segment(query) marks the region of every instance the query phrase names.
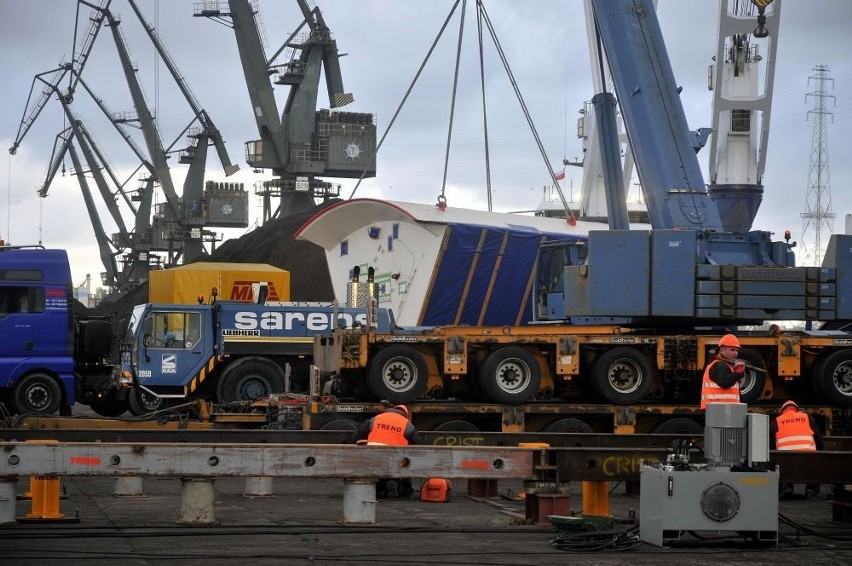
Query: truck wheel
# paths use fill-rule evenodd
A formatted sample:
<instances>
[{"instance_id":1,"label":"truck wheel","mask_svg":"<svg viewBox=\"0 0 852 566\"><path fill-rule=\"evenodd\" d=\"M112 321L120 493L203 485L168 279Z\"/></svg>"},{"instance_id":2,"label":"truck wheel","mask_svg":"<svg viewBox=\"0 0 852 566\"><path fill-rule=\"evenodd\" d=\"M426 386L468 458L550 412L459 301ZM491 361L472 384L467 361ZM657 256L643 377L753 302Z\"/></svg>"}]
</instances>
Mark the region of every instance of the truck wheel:
<instances>
[{"instance_id":1,"label":"truck wheel","mask_svg":"<svg viewBox=\"0 0 852 566\"><path fill-rule=\"evenodd\" d=\"M170 403L168 399L160 398L145 391L140 388L133 387L128 395L127 406L131 414L135 416L142 416L162 410L168 407Z\"/></svg>"},{"instance_id":2,"label":"truck wheel","mask_svg":"<svg viewBox=\"0 0 852 566\"><path fill-rule=\"evenodd\" d=\"M821 379L820 377L824 371L825 363L829 355L820 355L811 367L808 376L810 388L816 402L823 402L825 395L822 390Z\"/></svg>"},{"instance_id":3,"label":"truck wheel","mask_svg":"<svg viewBox=\"0 0 852 566\"><path fill-rule=\"evenodd\" d=\"M519 405L533 400L537 392L540 380L540 370L534 355L526 349L519 347L511 346L501 348L490 354L483 365L478 377L478 383L483 393L488 400L498 403L513 405Z\"/></svg>"},{"instance_id":4,"label":"truck wheel","mask_svg":"<svg viewBox=\"0 0 852 566\"><path fill-rule=\"evenodd\" d=\"M648 394L652 388L656 371L649 357L634 348L626 347L618 347L607 351L599 357L593 368L593 381L598 391L607 401L621 405L636 403Z\"/></svg>"},{"instance_id":5,"label":"truck wheel","mask_svg":"<svg viewBox=\"0 0 852 566\"><path fill-rule=\"evenodd\" d=\"M852 350L840 350L829 355L819 366L821 370L817 378L819 382L819 390L826 401L843 408L852 407Z\"/></svg>"},{"instance_id":6,"label":"truck wheel","mask_svg":"<svg viewBox=\"0 0 852 566\"><path fill-rule=\"evenodd\" d=\"M49 375L42 373L33 373L22 378L16 387L13 396L13 404L19 414L50 415L55 414L59 409L62 399L62 391L58 382Z\"/></svg>"},{"instance_id":7,"label":"truck wheel","mask_svg":"<svg viewBox=\"0 0 852 566\"><path fill-rule=\"evenodd\" d=\"M740 382L740 402L748 404L757 402L762 394L767 374L759 371L746 368L745 372L745 376ZM747 350L741 350L739 353L739 358L745 360L748 364L765 370L765 364L761 356L755 352Z\"/></svg>"},{"instance_id":8,"label":"truck wheel","mask_svg":"<svg viewBox=\"0 0 852 566\"><path fill-rule=\"evenodd\" d=\"M248 357L239 359L227 367L220 377L218 385L218 401L223 402L250 401L266 397L271 394L284 392L285 375L281 367L269 360L265 359Z\"/></svg>"},{"instance_id":9,"label":"truck wheel","mask_svg":"<svg viewBox=\"0 0 852 566\"><path fill-rule=\"evenodd\" d=\"M692 419L684 417L677 417L668 419L654 426L650 431L651 434L675 434L696 435L704 433L704 429L700 423Z\"/></svg>"},{"instance_id":10,"label":"truck wheel","mask_svg":"<svg viewBox=\"0 0 852 566\"><path fill-rule=\"evenodd\" d=\"M573 418L565 418L552 422L544 428L542 432L551 433L580 433L589 434L594 432L591 426L579 419Z\"/></svg>"},{"instance_id":11,"label":"truck wheel","mask_svg":"<svg viewBox=\"0 0 852 566\"><path fill-rule=\"evenodd\" d=\"M393 345L379 351L373 358L368 371L367 384L370 391L378 398L394 403L408 403L422 397L425 393L428 377L428 367L420 352L410 346L400 345Z\"/></svg>"},{"instance_id":12,"label":"truck wheel","mask_svg":"<svg viewBox=\"0 0 852 566\"><path fill-rule=\"evenodd\" d=\"M96 401L89 404L92 411L98 415L103 417L110 418L118 417L127 411L127 406L125 402L121 401Z\"/></svg>"}]
</instances>

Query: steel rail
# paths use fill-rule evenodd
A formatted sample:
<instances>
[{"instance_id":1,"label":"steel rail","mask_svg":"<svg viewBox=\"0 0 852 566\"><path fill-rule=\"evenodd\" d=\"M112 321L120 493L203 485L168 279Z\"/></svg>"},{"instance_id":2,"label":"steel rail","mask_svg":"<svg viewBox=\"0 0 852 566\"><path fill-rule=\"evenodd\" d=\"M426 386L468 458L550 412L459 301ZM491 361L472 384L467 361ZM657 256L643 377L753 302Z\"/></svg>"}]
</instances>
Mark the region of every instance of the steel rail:
<instances>
[{"instance_id":1,"label":"steel rail","mask_svg":"<svg viewBox=\"0 0 852 566\"><path fill-rule=\"evenodd\" d=\"M65 475L234 475L247 476L362 477L376 476L423 477L437 475L464 478L537 478L544 470L549 478L554 470L561 481L638 481L640 465L665 462L670 450L663 446L639 446L642 435L548 435L554 437L584 437L592 446L577 445L583 438L562 438L574 445L541 447L535 450L537 457L522 464L505 458L520 453L530 455L533 451L499 445L480 444L472 447L459 444L448 446L445 442L486 441L471 434L430 436L431 446L373 447L367 450L355 445L258 442L225 443L221 438L215 443L189 442L140 442L125 438L120 442L61 442L29 438L30 442L0 442L0 475L52 474ZM810 453L777 451L770 452L770 465L779 467L781 481L791 483L849 483L852 466L852 452L830 450ZM339 440L342 433L317 431L307 434L294 431L266 431L300 435L306 440L323 436ZM692 449L691 460L695 465L702 463L700 450ZM257 437L257 431L229 431L228 438L239 432ZM40 467L28 467L35 454ZM160 462L179 462L181 466L171 467ZM458 468L459 458L468 463ZM25 455L28 465L20 463Z\"/></svg>"},{"instance_id":2,"label":"steel rail","mask_svg":"<svg viewBox=\"0 0 852 566\"><path fill-rule=\"evenodd\" d=\"M536 450L521 448L441 448L421 446L384 446L280 444L99 443L63 443L48 441L0 443L0 477L36 476L195 477L204 478L235 477L375 478L380 477L418 478L436 476L455 478L488 479L530 478Z\"/></svg>"},{"instance_id":3,"label":"steel rail","mask_svg":"<svg viewBox=\"0 0 852 566\"><path fill-rule=\"evenodd\" d=\"M75 425L81 428L12 428L0 429L0 440L55 440L65 442L159 442L210 443L338 444L351 443L352 431L252 429L196 429L86 428L84 420L76 419ZM660 434L562 433L546 433L458 432L420 431L426 445L458 447L499 446L512 447L524 443L544 443L552 447L671 448L676 440L687 439L699 446L703 443L702 435ZM824 438L826 451L852 452L852 437L838 436Z\"/></svg>"}]
</instances>

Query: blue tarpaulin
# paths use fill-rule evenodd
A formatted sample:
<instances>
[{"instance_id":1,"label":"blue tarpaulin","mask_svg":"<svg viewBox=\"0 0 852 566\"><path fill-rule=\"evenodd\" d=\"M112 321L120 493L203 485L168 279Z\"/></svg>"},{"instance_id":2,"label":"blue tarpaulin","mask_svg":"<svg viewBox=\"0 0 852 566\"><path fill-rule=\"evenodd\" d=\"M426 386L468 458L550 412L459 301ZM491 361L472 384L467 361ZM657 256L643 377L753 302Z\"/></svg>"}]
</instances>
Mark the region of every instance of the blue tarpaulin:
<instances>
[{"instance_id":1,"label":"blue tarpaulin","mask_svg":"<svg viewBox=\"0 0 852 566\"><path fill-rule=\"evenodd\" d=\"M500 227L466 224L451 224L440 255L432 287L427 295L422 324L427 326L450 325L512 325L528 323L532 318L531 296L537 250L542 241L569 241L586 240L584 236L542 232L528 226Z\"/></svg>"}]
</instances>

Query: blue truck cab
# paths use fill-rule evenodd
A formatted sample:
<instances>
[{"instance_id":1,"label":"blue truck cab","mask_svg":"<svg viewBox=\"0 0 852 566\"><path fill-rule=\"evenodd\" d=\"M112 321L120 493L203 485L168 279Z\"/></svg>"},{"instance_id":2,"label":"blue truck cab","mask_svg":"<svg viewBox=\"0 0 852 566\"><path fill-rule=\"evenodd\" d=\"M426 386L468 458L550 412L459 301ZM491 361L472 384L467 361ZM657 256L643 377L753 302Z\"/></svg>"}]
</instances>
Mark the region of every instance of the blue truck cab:
<instances>
[{"instance_id":1,"label":"blue truck cab","mask_svg":"<svg viewBox=\"0 0 852 566\"><path fill-rule=\"evenodd\" d=\"M40 246L1 246L0 251L0 400L15 413L47 415L85 399L97 403L100 399L95 392L98 387L109 387L112 368L108 362L111 344L111 326L105 321L76 319L72 306L72 282L68 257L64 250L44 248Z\"/></svg>"},{"instance_id":2,"label":"blue truck cab","mask_svg":"<svg viewBox=\"0 0 852 566\"><path fill-rule=\"evenodd\" d=\"M320 302L253 303L219 301L211 304L188 305L172 304L144 304L135 306L122 347L120 385L132 386L127 405L133 414L145 414L179 400L199 398L223 403L248 401L287 391L306 391L313 355L314 336L342 327L368 326L368 308L342 307ZM387 333L395 325L391 310L378 308L370 325Z\"/></svg>"}]
</instances>

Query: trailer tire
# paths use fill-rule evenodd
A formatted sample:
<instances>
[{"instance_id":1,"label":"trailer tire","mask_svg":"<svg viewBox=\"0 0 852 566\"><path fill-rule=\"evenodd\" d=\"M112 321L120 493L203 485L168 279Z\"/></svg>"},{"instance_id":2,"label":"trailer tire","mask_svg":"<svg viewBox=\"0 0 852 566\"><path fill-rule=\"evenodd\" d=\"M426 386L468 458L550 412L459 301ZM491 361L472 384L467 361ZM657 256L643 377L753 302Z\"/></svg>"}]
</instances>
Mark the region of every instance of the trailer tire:
<instances>
[{"instance_id":1,"label":"trailer tire","mask_svg":"<svg viewBox=\"0 0 852 566\"><path fill-rule=\"evenodd\" d=\"M674 434L695 435L704 434L704 427L698 422L690 418L682 417L678 417L665 420L651 428L650 434Z\"/></svg>"},{"instance_id":2,"label":"trailer tire","mask_svg":"<svg viewBox=\"0 0 852 566\"><path fill-rule=\"evenodd\" d=\"M89 406L93 412L100 416L107 418L112 418L117 417L123 414L127 411L127 404L122 401L94 401L89 404Z\"/></svg>"},{"instance_id":3,"label":"trailer tire","mask_svg":"<svg viewBox=\"0 0 852 566\"><path fill-rule=\"evenodd\" d=\"M424 396L428 379L428 367L421 353L412 347L403 345L392 345L377 352L370 364L367 377L367 387L376 398L389 401L394 404L409 403Z\"/></svg>"},{"instance_id":4,"label":"trailer tire","mask_svg":"<svg viewBox=\"0 0 852 566\"><path fill-rule=\"evenodd\" d=\"M486 398L493 402L510 405L519 405L534 400L541 379L540 370L536 359L530 351L524 348L513 346L508 346L494 351L487 357L478 375L478 384Z\"/></svg>"},{"instance_id":5,"label":"trailer tire","mask_svg":"<svg viewBox=\"0 0 852 566\"><path fill-rule=\"evenodd\" d=\"M48 374L42 373L33 373L23 377L15 388L13 396L13 404L18 414L47 415L53 415L58 411L62 402L62 390L58 382Z\"/></svg>"},{"instance_id":6,"label":"trailer tire","mask_svg":"<svg viewBox=\"0 0 852 566\"><path fill-rule=\"evenodd\" d=\"M750 404L758 401L762 393L767 375L766 373L745 368L745 376L740 382L740 402ZM754 351L746 350L740 350L739 354L739 358L745 360L748 364L766 370L766 365L762 357Z\"/></svg>"},{"instance_id":7,"label":"trailer tire","mask_svg":"<svg viewBox=\"0 0 852 566\"><path fill-rule=\"evenodd\" d=\"M142 416L156 412L167 408L170 404L169 400L155 396L137 387L133 387L128 393L127 406L130 413L135 416Z\"/></svg>"},{"instance_id":8,"label":"trailer tire","mask_svg":"<svg viewBox=\"0 0 852 566\"><path fill-rule=\"evenodd\" d=\"M825 362L828 357L827 355L822 355L816 359L810 370L809 377L809 384L814 397L814 400L819 403L823 402L825 395L822 390L821 378L820 377L824 370Z\"/></svg>"},{"instance_id":9,"label":"trailer tire","mask_svg":"<svg viewBox=\"0 0 852 566\"><path fill-rule=\"evenodd\" d=\"M603 353L594 364L592 371L593 382L599 394L608 401L620 405L626 405L638 402L651 391L656 377L656 372L651 359L640 351L630 347L616 347Z\"/></svg>"},{"instance_id":10,"label":"trailer tire","mask_svg":"<svg viewBox=\"0 0 852 566\"><path fill-rule=\"evenodd\" d=\"M282 368L270 360L257 357L244 357L235 361L225 368L218 381L217 394L218 401L222 403L244 401L251 401L266 397L274 393L283 393L285 386L285 376Z\"/></svg>"},{"instance_id":11,"label":"trailer tire","mask_svg":"<svg viewBox=\"0 0 852 566\"><path fill-rule=\"evenodd\" d=\"M594 432L591 426L579 419L573 418L563 418L551 423L544 428L542 432L549 433L575 433L590 434Z\"/></svg>"},{"instance_id":12,"label":"trailer tire","mask_svg":"<svg viewBox=\"0 0 852 566\"><path fill-rule=\"evenodd\" d=\"M841 350L831 354L817 366L822 369L816 377L819 381L819 390L825 400L842 408L852 408L852 350Z\"/></svg>"}]
</instances>

